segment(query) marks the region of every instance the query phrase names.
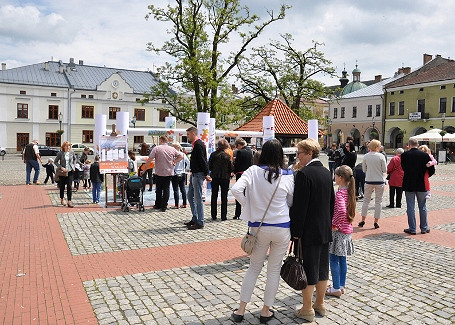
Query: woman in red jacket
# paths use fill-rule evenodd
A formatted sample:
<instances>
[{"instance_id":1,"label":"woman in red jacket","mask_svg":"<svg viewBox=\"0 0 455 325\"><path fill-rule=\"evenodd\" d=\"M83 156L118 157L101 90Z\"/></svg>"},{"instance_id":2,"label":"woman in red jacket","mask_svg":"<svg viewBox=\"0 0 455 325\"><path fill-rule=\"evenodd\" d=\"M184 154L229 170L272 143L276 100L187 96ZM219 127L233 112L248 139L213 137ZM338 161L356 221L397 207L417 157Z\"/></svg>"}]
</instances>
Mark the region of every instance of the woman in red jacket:
<instances>
[{"instance_id":1,"label":"woman in red jacket","mask_svg":"<svg viewBox=\"0 0 455 325\"><path fill-rule=\"evenodd\" d=\"M396 155L392 158L387 167L387 173L389 176L389 195L390 199L389 203L388 208L395 208L393 207L401 208L402 192L403 192L402 187L404 172L401 166L401 154L405 151L401 148L397 148ZM396 204L394 205L395 192L396 194Z\"/></svg>"}]
</instances>

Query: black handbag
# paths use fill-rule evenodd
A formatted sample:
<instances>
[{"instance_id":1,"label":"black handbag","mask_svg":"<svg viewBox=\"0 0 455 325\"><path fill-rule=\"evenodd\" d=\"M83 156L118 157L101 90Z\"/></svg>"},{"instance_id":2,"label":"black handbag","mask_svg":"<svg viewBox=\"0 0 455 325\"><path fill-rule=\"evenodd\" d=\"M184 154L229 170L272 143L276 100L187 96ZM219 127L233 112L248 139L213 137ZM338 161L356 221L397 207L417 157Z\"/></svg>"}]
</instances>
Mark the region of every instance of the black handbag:
<instances>
[{"instance_id":1,"label":"black handbag","mask_svg":"<svg viewBox=\"0 0 455 325\"><path fill-rule=\"evenodd\" d=\"M297 253L298 254L294 255L293 250L294 241L292 241L288 254L281 268L280 275L283 280L291 287L296 290L301 290L306 288L308 284L306 274L303 265L301 241L299 237L297 244Z\"/></svg>"}]
</instances>

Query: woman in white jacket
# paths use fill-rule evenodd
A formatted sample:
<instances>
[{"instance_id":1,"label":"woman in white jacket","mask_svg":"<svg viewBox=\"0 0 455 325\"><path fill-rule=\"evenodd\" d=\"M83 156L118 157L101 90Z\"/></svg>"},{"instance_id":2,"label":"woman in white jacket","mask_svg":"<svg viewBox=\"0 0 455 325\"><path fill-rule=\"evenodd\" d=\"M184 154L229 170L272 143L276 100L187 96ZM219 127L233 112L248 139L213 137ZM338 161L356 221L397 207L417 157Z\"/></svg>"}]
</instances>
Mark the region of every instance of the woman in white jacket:
<instances>
[{"instance_id":1,"label":"woman in white jacket","mask_svg":"<svg viewBox=\"0 0 455 325\"><path fill-rule=\"evenodd\" d=\"M241 291L239 308L233 312L231 317L234 322L242 322L247 304L250 301L257 279L261 271L269 249L266 286L264 292L264 305L261 311L260 322L266 323L275 316L270 308L274 302L280 279L280 269L290 241L290 225L289 208L292 204L294 185L294 180L292 171L283 168L283 150L279 141L274 139L264 143L258 164L252 166L246 170L232 188L231 191L235 198L242 206L242 212L240 218L247 221L251 233L257 234L256 244L250 257L250 264L243 281ZM257 230L266 211L263 223L259 231ZM271 201L275 189L277 189ZM270 206L266 212L269 202Z\"/></svg>"}]
</instances>

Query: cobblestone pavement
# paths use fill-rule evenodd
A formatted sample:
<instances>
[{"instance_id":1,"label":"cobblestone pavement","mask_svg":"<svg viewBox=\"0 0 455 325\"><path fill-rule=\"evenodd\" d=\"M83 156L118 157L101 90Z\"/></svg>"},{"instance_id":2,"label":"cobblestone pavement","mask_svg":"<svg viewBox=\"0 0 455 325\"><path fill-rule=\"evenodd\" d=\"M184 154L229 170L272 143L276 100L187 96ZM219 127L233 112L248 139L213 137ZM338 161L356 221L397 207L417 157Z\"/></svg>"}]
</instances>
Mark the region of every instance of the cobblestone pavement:
<instances>
[{"instance_id":1,"label":"cobblestone pavement","mask_svg":"<svg viewBox=\"0 0 455 325\"><path fill-rule=\"evenodd\" d=\"M237 307L241 284L249 262L239 247L240 238L246 230L245 222L232 219L234 204L230 201L227 221L211 221L209 205L205 206L206 223L203 230L187 231L181 224L191 218L190 208L157 212L148 207L144 213L133 210L127 213L114 208L106 209L91 203L90 193L81 190L74 194L75 209L60 207L56 186L22 186L25 172L20 157L7 156L0 164L0 186L0 200L0 255L0 324L75 324L88 323L111 324L231 324L230 313ZM383 209L379 230L372 229L373 202L371 202L366 226L362 229L355 227L355 255L348 258L348 277L345 295L340 298L327 298L328 315L314 318L316 324L455 324L455 290L453 281L455 270L455 165L440 165L432 179L432 198L427 201L431 234L412 236L402 233L407 224L405 198L401 209ZM281 282L274 307L277 317L267 324L303 324L292 313L301 303L301 295ZM243 324L258 324L265 281L265 272L259 276L252 300L247 309ZM388 205L388 189L383 197L383 206ZM363 203L358 202L357 212Z\"/></svg>"}]
</instances>

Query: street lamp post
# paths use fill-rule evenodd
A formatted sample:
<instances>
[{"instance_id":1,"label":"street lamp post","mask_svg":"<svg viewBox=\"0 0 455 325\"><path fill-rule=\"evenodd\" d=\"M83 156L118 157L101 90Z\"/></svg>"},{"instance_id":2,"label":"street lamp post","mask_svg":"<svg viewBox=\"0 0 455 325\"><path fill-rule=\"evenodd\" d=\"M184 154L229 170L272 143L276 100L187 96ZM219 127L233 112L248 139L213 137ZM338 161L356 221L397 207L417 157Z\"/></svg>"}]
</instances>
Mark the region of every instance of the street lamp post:
<instances>
[{"instance_id":1,"label":"street lamp post","mask_svg":"<svg viewBox=\"0 0 455 325\"><path fill-rule=\"evenodd\" d=\"M59 124L60 138L60 146L62 143L62 131L61 133L62 129L62 126L63 116L62 112L59 112L58 117Z\"/></svg>"},{"instance_id":2,"label":"street lamp post","mask_svg":"<svg viewBox=\"0 0 455 325\"><path fill-rule=\"evenodd\" d=\"M446 114L444 113L443 112L441 117L442 123L442 131L444 131L444 125Z\"/></svg>"}]
</instances>

